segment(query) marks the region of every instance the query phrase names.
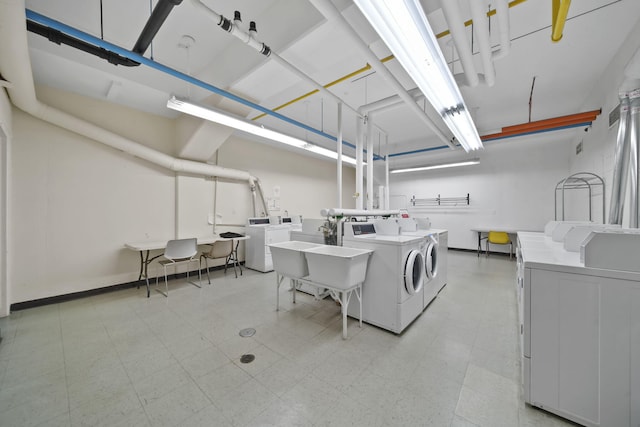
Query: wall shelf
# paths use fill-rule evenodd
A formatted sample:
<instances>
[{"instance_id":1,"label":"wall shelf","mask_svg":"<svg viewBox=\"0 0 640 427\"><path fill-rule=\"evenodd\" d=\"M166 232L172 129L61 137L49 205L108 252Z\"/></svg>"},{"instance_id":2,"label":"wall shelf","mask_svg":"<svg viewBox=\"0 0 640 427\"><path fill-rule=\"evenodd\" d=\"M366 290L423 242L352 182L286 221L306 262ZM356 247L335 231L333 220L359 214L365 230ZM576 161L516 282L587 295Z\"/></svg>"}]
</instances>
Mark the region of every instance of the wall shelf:
<instances>
[{"instance_id":1,"label":"wall shelf","mask_svg":"<svg viewBox=\"0 0 640 427\"><path fill-rule=\"evenodd\" d=\"M440 193L436 198L416 198L415 195L411 198L410 202L413 207L442 206L469 206L470 202L470 196L468 192L467 195L462 197L441 197Z\"/></svg>"}]
</instances>

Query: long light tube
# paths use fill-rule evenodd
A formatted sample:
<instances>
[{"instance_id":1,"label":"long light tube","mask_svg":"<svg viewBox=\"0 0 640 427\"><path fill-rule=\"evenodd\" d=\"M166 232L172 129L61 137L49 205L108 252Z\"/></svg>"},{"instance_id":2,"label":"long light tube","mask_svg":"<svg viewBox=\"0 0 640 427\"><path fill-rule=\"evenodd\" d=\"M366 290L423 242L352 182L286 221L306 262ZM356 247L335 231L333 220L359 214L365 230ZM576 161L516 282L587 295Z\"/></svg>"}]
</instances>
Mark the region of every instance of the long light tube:
<instances>
[{"instance_id":1,"label":"long light tube","mask_svg":"<svg viewBox=\"0 0 640 427\"><path fill-rule=\"evenodd\" d=\"M437 169L475 165L480 163L479 159L471 159L471 160L452 163L429 165L420 167L401 169L397 169L389 172L395 174L398 173L404 173L422 171Z\"/></svg>"},{"instance_id":2,"label":"long light tube","mask_svg":"<svg viewBox=\"0 0 640 427\"><path fill-rule=\"evenodd\" d=\"M483 146L470 114L440 49L438 43L425 15L419 0L354 0L363 14L436 110L441 116L457 140L467 152L479 149Z\"/></svg>"},{"instance_id":3,"label":"long light tube","mask_svg":"<svg viewBox=\"0 0 640 427\"><path fill-rule=\"evenodd\" d=\"M337 159L338 154L333 151L294 137L260 126L254 124L247 121L216 110L193 103L182 100L173 96L167 101L167 107L174 110L220 124L273 141L279 142L284 144L315 153L319 155L333 159ZM354 158L343 155L342 160L347 163L355 165L356 162Z\"/></svg>"}]
</instances>

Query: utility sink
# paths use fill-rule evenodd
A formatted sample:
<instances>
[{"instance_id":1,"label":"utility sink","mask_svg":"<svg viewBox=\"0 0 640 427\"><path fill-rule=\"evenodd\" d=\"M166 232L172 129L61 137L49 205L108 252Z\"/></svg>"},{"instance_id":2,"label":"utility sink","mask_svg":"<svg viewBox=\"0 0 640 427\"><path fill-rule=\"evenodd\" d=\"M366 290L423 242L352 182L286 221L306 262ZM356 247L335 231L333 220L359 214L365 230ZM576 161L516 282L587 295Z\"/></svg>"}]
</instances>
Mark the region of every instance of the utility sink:
<instances>
[{"instance_id":1,"label":"utility sink","mask_svg":"<svg viewBox=\"0 0 640 427\"><path fill-rule=\"evenodd\" d=\"M366 274L368 257L374 250L324 245L304 250L308 265L309 273L308 279L314 282L322 284L335 289L348 289L360 283L364 282Z\"/></svg>"},{"instance_id":2,"label":"utility sink","mask_svg":"<svg viewBox=\"0 0 640 427\"><path fill-rule=\"evenodd\" d=\"M321 246L323 246L315 243L296 241L287 241L268 245L270 246L274 270L279 274L290 278L297 279L305 277L309 275L308 265L303 251Z\"/></svg>"}]
</instances>

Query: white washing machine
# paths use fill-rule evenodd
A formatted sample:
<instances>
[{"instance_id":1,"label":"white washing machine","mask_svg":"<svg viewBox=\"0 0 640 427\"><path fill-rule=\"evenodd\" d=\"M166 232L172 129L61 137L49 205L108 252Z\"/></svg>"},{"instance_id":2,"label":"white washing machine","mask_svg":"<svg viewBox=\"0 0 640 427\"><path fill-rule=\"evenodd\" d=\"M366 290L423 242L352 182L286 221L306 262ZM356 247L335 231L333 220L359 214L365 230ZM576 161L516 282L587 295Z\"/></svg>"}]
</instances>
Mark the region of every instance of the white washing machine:
<instances>
[{"instance_id":1,"label":"white washing machine","mask_svg":"<svg viewBox=\"0 0 640 427\"><path fill-rule=\"evenodd\" d=\"M425 274L423 308L424 310L437 295L446 282L446 243L443 251L441 251L440 242L440 235L444 232L446 235L446 230L433 229L419 229L418 224L414 218L398 218L397 220L401 230L401 235L414 236L424 239L421 248L424 260L424 270Z\"/></svg>"},{"instance_id":2,"label":"white washing machine","mask_svg":"<svg viewBox=\"0 0 640 427\"><path fill-rule=\"evenodd\" d=\"M362 288L362 315L363 321L395 333L400 333L417 317L422 313L424 301L424 263L421 246L424 240L422 237L397 235L378 235L373 222L344 222L343 246L374 250L368 265L366 278ZM357 301L352 301L348 308L348 315L358 318L359 308Z\"/></svg>"},{"instance_id":3,"label":"white washing machine","mask_svg":"<svg viewBox=\"0 0 640 427\"><path fill-rule=\"evenodd\" d=\"M273 224L274 220L264 217L258 218L248 218L244 233L251 238L245 242L245 267L262 272L268 272L273 270L273 264L269 244L289 241L290 226Z\"/></svg>"}]
</instances>

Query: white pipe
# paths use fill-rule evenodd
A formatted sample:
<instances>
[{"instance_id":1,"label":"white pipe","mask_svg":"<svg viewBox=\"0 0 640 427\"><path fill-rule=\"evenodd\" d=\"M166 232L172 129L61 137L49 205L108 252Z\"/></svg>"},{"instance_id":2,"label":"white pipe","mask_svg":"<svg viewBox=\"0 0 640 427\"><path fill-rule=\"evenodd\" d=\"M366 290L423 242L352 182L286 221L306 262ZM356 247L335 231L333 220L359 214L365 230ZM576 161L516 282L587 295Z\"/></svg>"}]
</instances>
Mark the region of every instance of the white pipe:
<instances>
[{"instance_id":1,"label":"white pipe","mask_svg":"<svg viewBox=\"0 0 640 427\"><path fill-rule=\"evenodd\" d=\"M363 116L369 113L374 111L378 112L382 112L397 107L403 103L403 100L397 95L391 95L391 96L378 100L368 104L365 104L359 107L358 110L359 115ZM408 90L409 95L413 98L415 102L425 97L422 92L419 88L415 88Z\"/></svg>"},{"instance_id":2,"label":"white pipe","mask_svg":"<svg viewBox=\"0 0 640 427\"><path fill-rule=\"evenodd\" d=\"M343 124L342 103L338 103L338 115L337 119L338 125L337 148L336 147L337 153L337 204L338 208L342 208L342 189L343 185L342 168L342 154Z\"/></svg>"},{"instance_id":3,"label":"white pipe","mask_svg":"<svg viewBox=\"0 0 640 427\"><path fill-rule=\"evenodd\" d=\"M344 209L332 208L328 210L328 216L334 216L332 217L341 216L363 216L367 217L378 216L384 216L399 215L401 211L397 210L380 210L382 209L374 210L352 209Z\"/></svg>"},{"instance_id":4,"label":"white pipe","mask_svg":"<svg viewBox=\"0 0 640 427\"><path fill-rule=\"evenodd\" d=\"M464 24L459 7L458 0L440 1L446 21L448 24L450 33L454 42L467 82L470 87L476 87L479 82L478 74L474 62L472 49L469 43ZM472 0L472 2L478 2L478 0Z\"/></svg>"},{"instance_id":5,"label":"white pipe","mask_svg":"<svg viewBox=\"0 0 640 427\"><path fill-rule=\"evenodd\" d=\"M217 220L217 204L218 182L218 178L216 177L214 178L213 199L213 207L212 230L214 234L216 234ZM216 150L215 157L215 164L218 165L219 163L219 152L220 151Z\"/></svg>"},{"instance_id":6,"label":"white pipe","mask_svg":"<svg viewBox=\"0 0 640 427\"><path fill-rule=\"evenodd\" d=\"M328 90L321 84L312 79L312 78L281 57L262 42L256 39L254 35L248 33L235 23L231 25L228 30L221 26L226 18L211 9L199 0L192 0L192 4L209 16L223 29L264 55L271 58L276 62L298 77L316 87L320 92L334 100L337 104L344 103L352 112L357 113L356 110L339 97Z\"/></svg>"},{"instance_id":7,"label":"white pipe","mask_svg":"<svg viewBox=\"0 0 640 427\"><path fill-rule=\"evenodd\" d=\"M258 216L257 212L256 199L256 189L255 185L250 187L251 192L252 196L252 205L253 217L257 217Z\"/></svg>"},{"instance_id":8,"label":"white pipe","mask_svg":"<svg viewBox=\"0 0 640 427\"><path fill-rule=\"evenodd\" d=\"M372 116L369 114L367 122L367 180L366 205L368 210L373 210L373 201L374 197L373 192L373 170L374 166L373 157L373 141L374 137L373 132L373 123Z\"/></svg>"},{"instance_id":9,"label":"white pipe","mask_svg":"<svg viewBox=\"0 0 640 427\"><path fill-rule=\"evenodd\" d=\"M313 5L317 9L329 20L336 22L343 29L345 33L358 47L360 52L365 56L367 61L377 73L381 75L393 89L409 107L438 137L442 141L452 148L455 148L451 141L447 137L416 103L403 86L387 68L369 48L359 35L349 24L330 0L310 0Z\"/></svg>"},{"instance_id":10,"label":"white pipe","mask_svg":"<svg viewBox=\"0 0 640 427\"><path fill-rule=\"evenodd\" d=\"M474 24L473 29L478 40L479 50L483 66L485 84L490 87L495 84L495 69L493 65L489 31L488 28L488 20L486 12L482 7L487 5L484 1L474 0L470 0L469 3Z\"/></svg>"},{"instance_id":11,"label":"white pipe","mask_svg":"<svg viewBox=\"0 0 640 427\"><path fill-rule=\"evenodd\" d=\"M37 118L102 143L111 147L178 173L187 173L206 176L219 177L232 180L252 182L256 179L247 172L173 157L126 138L40 102L36 97L28 49L24 0L0 2L0 58L2 58L2 76L12 83L12 87L7 89L12 103L18 108Z\"/></svg>"},{"instance_id":12,"label":"white pipe","mask_svg":"<svg viewBox=\"0 0 640 427\"><path fill-rule=\"evenodd\" d=\"M258 191L262 204L264 211L265 216L268 216L269 212L268 207L266 201L264 197L264 193L261 185L261 181L257 178L254 178L254 184Z\"/></svg>"},{"instance_id":13,"label":"white pipe","mask_svg":"<svg viewBox=\"0 0 640 427\"><path fill-rule=\"evenodd\" d=\"M363 209L363 201L362 197L363 187L363 156L364 132L363 119L358 117L356 125L356 184L356 209Z\"/></svg>"},{"instance_id":14,"label":"white pipe","mask_svg":"<svg viewBox=\"0 0 640 427\"><path fill-rule=\"evenodd\" d=\"M492 59L495 60L502 59L510 53L511 44L510 35L510 24L508 0L494 0L496 7L496 13L498 24L498 28L500 44L500 48L492 53Z\"/></svg>"},{"instance_id":15,"label":"white pipe","mask_svg":"<svg viewBox=\"0 0 640 427\"><path fill-rule=\"evenodd\" d=\"M180 191L179 174L175 173L174 176L174 238L176 239L180 238L180 226L179 228L180 220Z\"/></svg>"},{"instance_id":16,"label":"white pipe","mask_svg":"<svg viewBox=\"0 0 640 427\"><path fill-rule=\"evenodd\" d=\"M390 200L389 167L389 155L388 138L388 134L385 137L385 200L384 209L389 209L390 205Z\"/></svg>"}]
</instances>

